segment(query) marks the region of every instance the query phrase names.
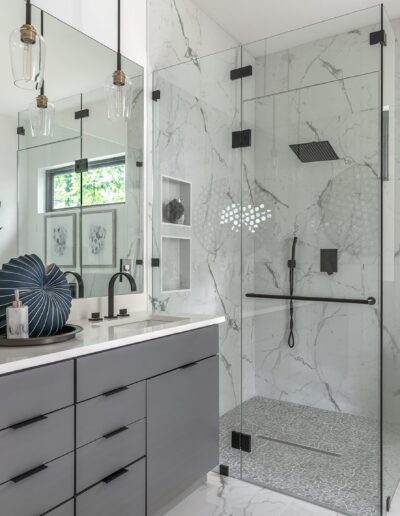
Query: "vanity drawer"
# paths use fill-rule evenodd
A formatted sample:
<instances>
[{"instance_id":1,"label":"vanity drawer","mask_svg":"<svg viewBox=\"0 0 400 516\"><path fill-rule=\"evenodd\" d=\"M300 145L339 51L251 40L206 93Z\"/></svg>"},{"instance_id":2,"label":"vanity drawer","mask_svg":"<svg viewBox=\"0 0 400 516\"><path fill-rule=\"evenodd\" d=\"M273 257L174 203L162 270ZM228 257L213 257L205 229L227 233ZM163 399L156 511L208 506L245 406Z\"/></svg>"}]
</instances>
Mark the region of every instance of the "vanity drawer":
<instances>
[{"instance_id":1,"label":"vanity drawer","mask_svg":"<svg viewBox=\"0 0 400 516\"><path fill-rule=\"evenodd\" d=\"M59 507L58 508L46 513L42 516L74 516L74 500L70 500L70 501L66 503Z\"/></svg>"},{"instance_id":2,"label":"vanity drawer","mask_svg":"<svg viewBox=\"0 0 400 516\"><path fill-rule=\"evenodd\" d=\"M98 439L120 427L126 426L145 417L146 413L146 386L144 381L139 383L119 388L106 392L102 395L78 404L77 407L77 447Z\"/></svg>"},{"instance_id":3,"label":"vanity drawer","mask_svg":"<svg viewBox=\"0 0 400 516\"><path fill-rule=\"evenodd\" d=\"M72 361L68 361L0 377L0 417L0 429L6 428L17 423L72 405L74 401L74 370Z\"/></svg>"},{"instance_id":4,"label":"vanity drawer","mask_svg":"<svg viewBox=\"0 0 400 516\"><path fill-rule=\"evenodd\" d=\"M214 355L218 353L218 327L214 325L200 329L173 335L136 344L100 353L95 355L79 358L77 362L77 400L81 401L93 397L117 387L130 384Z\"/></svg>"},{"instance_id":5,"label":"vanity drawer","mask_svg":"<svg viewBox=\"0 0 400 516\"><path fill-rule=\"evenodd\" d=\"M76 459L77 473L77 491L79 492L89 487L119 469L121 464L131 463L143 457L146 453L146 423L144 419L128 426L117 428L107 436L78 449Z\"/></svg>"},{"instance_id":6,"label":"vanity drawer","mask_svg":"<svg viewBox=\"0 0 400 516\"><path fill-rule=\"evenodd\" d=\"M145 458L135 463L120 470L116 470L115 474L108 477L98 484L77 497L77 507L76 516L108 516L112 515L125 516L145 516Z\"/></svg>"},{"instance_id":7,"label":"vanity drawer","mask_svg":"<svg viewBox=\"0 0 400 516\"><path fill-rule=\"evenodd\" d=\"M23 422L18 425L0 431L0 484L1 484L18 475L35 467L39 464L44 464L70 452L74 450L74 410L72 406L44 416Z\"/></svg>"},{"instance_id":8,"label":"vanity drawer","mask_svg":"<svg viewBox=\"0 0 400 516\"><path fill-rule=\"evenodd\" d=\"M44 466L37 467L36 471L33 470L0 486L0 502L1 514L5 516L36 516L43 513L65 501L73 497L74 489L74 454L71 453L61 458L51 462Z\"/></svg>"}]
</instances>

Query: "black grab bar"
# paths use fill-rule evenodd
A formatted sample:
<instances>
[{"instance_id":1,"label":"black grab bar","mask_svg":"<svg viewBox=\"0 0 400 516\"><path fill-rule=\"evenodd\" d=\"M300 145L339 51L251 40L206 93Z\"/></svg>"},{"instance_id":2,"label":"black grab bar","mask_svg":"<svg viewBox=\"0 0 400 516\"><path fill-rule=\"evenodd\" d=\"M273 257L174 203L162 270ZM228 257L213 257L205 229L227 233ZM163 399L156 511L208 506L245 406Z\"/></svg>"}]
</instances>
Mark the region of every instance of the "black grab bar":
<instances>
[{"instance_id":1,"label":"black grab bar","mask_svg":"<svg viewBox=\"0 0 400 516\"><path fill-rule=\"evenodd\" d=\"M275 299L288 300L311 301L327 302L342 303L351 304L376 305L376 299L373 297L369 297L366 299L359 299L339 298L317 297L308 296L288 295L256 294L258 293L247 293L245 297L252 298Z\"/></svg>"}]
</instances>

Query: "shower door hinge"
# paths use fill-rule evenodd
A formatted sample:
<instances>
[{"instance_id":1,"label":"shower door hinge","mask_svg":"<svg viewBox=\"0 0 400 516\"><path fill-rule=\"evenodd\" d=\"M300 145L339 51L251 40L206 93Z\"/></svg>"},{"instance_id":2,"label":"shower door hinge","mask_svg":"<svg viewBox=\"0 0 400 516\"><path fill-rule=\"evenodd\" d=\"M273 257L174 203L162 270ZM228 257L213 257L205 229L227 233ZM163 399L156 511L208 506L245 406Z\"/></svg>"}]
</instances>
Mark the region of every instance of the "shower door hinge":
<instances>
[{"instance_id":1,"label":"shower door hinge","mask_svg":"<svg viewBox=\"0 0 400 516\"><path fill-rule=\"evenodd\" d=\"M251 452L251 435L235 431L232 431L231 438L231 447L235 449L236 449L249 453Z\"/></svg>"},{"instance_id":2,"label":"shower door hinge","mask_svg":"<svg viewBox=\"0 0 400 516\"><path fill-rule=\"evenodd\" d=\"M252 65L248 65L240 68L234 69L230 71L230 79L233 80L241 79L247 77L252 76L253 74L253 69Z\"/></svg>"},{"instance_id":3,"label":"shower door hinge","mask_svg":"<svg viewBox=\"0 0 400 516\"><path fill-rule=\"evenodd\" d=\"M81 159L75 161L75 172L79 173L88 171L88 159Z\"/></svg>"},{"instance_id":4,"label":"shower door hinge","mask_svg":"<svg viewBox=\"0 0 400 516\"><path fill-rule=\"evenodd\" d=\"M245 130L232 132L232 148L239 148L250 147L251 145L251 131L252 130L249 129Z\"/></svg>"},{"instance_id":5,"label":"shower door hinge","mask_svg":"<svg viewBox=\"0 0 400 516\"><path fill-rule=\"evenodd\" d=\"M381 44L385 46L386 46L386 33L383 29L378 31L372 32L370 34L370 45Z\"/></svg>"},{"instance_id":6,"label":"shower door hinge","mask_svg":"<svg viewBox=\"0 0 400 516\"><path fill-rule=\"evenodd\" d=\"M152 258L151 261L151 266L154 267L160 267L160 259L158 258Z\"/></svg>"},{"instance_id":7,"label":"shower door hinge","mask_svg":"<svg viewBox=\"0 0 400 516\"><path fill-rule=\"evenodd\" d=\"M143 166L143 162L141 161L136 161L136 167L138 168L142 168Z\"/></svg>"},{"instance_id":8,"label":"shower door hinge","mask_svg":"<svg viewBox=\"0 0 400 516\"><path fill-rule=\"evenodd\" d=\"M159 90L154 90L152 93L152 100L154 101L158 101L161 97L161 91Z\"/></svg>"},{"instance_id":9,"label":"shower door hinge","mask_svg":"<svg viewBox=\"0 0 400 516\"><path fill-rule=\"evenodd\" d=\"M228 465L220 464L219 467L219 474L222 476L229 476L229 467Z\"/></svg>"},{"instance_id":10,"label":"shower door hinge","mask_svg":"<svg viewBox=\"0 0 400 516\"><path fill-rule=\"evenodd\" d=\"M75 112L75 120L83 119L84 118L89 117L89 109L84 109Z\"/></svg>"},{"instance_id":11,"label":"shower door hinge","mask_svg":"<svg viewBox=\"0 0 400 516\"><path fill-rule=\"evenodd\" d=\"M23 126L19 126L18 128L17 126L17 135L24 136L25 134L25 128Z\"/></svg>"}]
</instances>

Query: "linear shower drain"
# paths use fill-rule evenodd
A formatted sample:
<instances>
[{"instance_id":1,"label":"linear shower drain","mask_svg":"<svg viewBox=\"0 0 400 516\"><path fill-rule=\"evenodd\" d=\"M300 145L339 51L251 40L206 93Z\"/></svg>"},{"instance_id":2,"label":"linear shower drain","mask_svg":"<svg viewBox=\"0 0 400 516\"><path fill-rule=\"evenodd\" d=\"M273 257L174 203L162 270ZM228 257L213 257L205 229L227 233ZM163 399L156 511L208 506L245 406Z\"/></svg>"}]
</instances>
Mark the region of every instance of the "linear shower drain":
<instances>
[{"instance_id":1,"label":"linear shower drain","mask_svg":"<svg viewBox=\"0 0 400 516\"><path fill-rule=\"evenodd\" d=\"M256 435L256 438L265 440L282 444L299 448L306 450L315 452L335 457L341 457L341 455L333 452L331 452L317 448L307 446L292 442L278 439L262 435Z\"/></svg>"}]
</instances>

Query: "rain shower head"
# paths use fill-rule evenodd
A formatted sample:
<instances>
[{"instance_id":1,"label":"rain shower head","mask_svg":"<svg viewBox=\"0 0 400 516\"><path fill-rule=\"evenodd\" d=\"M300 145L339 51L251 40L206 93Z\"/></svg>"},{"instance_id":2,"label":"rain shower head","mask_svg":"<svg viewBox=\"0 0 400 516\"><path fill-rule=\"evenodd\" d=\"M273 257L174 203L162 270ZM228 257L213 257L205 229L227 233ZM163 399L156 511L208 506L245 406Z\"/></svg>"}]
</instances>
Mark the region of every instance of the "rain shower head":
<instances>
[{"instance_id":1,"label":"rain shower head","mask_svg":"<svg viewBox=\"0 0 400 516\"><path fill-rule=\"evenodd\" d=\"M340 158L338 156L329 142L330 141L320 141L316 142L297 144L288 145L300 160L301 162L305 163L323 161L337 160Z\"/></svg>"}]
</instances>

